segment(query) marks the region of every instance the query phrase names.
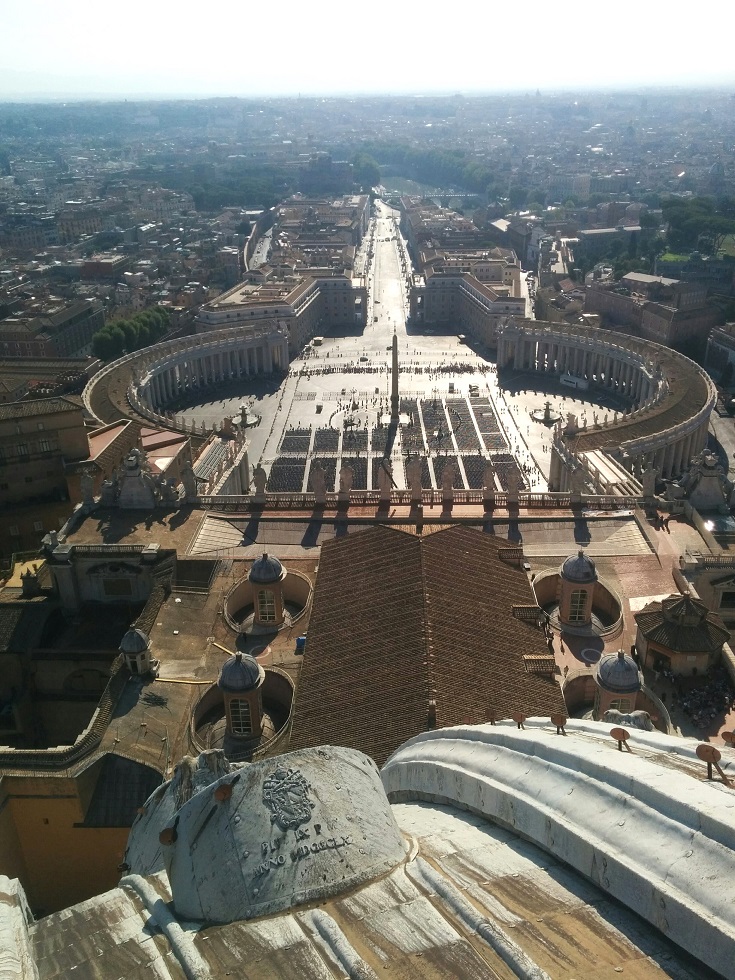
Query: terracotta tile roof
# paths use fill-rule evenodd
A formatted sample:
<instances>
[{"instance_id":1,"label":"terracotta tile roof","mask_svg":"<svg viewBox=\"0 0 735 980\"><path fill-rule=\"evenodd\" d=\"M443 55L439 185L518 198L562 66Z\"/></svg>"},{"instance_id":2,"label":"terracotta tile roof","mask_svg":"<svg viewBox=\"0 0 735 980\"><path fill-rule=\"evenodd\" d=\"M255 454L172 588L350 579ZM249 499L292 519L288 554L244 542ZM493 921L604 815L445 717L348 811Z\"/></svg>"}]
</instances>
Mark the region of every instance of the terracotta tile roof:
<instances>
[{"instance_id":1,"label":"terracotta tile roof","mask_svg":"<svg viewBox=\"0 0 735 980\"><path fill-rule=\"evenodd\" d=\"M523 655L549 655L542 631L514 617L512 607L535 603L525 572L498 557L509 542L468 527L454 526L423 538L388 527L378 526L323 543L304 660L295 702L291 749L330 742L361 749L381 764L405 740L427 729L431 701L436 703L436 727L484 722L489 708L504 718L516 711L547 716L566 709L557 682L526 671Z\"/></svg>"},{"instance_id":2,"label":"terracotta tile roof","mask_svg":"<svg viewBox=\"0 0 735 980\"><path fill-rule=\"evenodd\" d=\"M37 399L25 402L11 402L0 405L0 420L11 420L73 411L80 412L83 408L83 402L79 396L60 396L48 398Z\"/></svg>"},{"instance_id":3,"label":"terracotta tile roof","mask_svg":"<svg viewBox=\"0 0 735 980\"><path fill-rule=\"evenodd\" d=\"M650 603L634 615L637 626L648 641L678 653L718 652L731 635L718 615L709 611L704 603L687 595L681 596L672 595L667 599Z\"/></svg>"}]
</instances>

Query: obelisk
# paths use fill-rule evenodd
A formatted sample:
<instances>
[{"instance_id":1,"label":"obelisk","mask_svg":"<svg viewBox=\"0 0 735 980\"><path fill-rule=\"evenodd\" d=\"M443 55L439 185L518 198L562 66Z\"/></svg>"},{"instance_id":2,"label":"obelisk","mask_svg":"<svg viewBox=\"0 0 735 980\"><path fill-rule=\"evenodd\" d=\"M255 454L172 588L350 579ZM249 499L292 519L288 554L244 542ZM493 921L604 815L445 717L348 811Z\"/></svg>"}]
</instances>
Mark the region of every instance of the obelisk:
<instances>
[{"instance_id":1,"label":"obelisk","mask_svg":"<svg viewBox=\"0 0 735 980\"><path fill-rule=\"evenodd\" d=\"M398 377L398 348L397 335L394 328L392 343L392 369L391 392L391 422L399 422L400 415L399 410Z\"/></svg>"}]
</instances>

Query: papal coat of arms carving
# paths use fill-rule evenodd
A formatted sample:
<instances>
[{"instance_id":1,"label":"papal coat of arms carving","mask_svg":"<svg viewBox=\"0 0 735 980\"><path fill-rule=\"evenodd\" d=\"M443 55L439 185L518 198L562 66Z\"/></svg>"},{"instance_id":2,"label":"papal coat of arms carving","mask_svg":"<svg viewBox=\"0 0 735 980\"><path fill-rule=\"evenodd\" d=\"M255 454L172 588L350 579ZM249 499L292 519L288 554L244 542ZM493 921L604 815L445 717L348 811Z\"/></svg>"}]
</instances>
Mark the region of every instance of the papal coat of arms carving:
<instances>
[{"instance_id":1,"label":"papal coat of arms carving","mask_svg":"<svg viewBox=\"0 0 735 980\"><path fill-rule=\"evenodd\" d=\"M309 798L309 784L298 769L286 769L278 766L264 781L262 798L264 804L271 812L271 823L276 823L281 830L295 829L311 819L311 812L315 805Z\"/></svg>"}]
</instances>

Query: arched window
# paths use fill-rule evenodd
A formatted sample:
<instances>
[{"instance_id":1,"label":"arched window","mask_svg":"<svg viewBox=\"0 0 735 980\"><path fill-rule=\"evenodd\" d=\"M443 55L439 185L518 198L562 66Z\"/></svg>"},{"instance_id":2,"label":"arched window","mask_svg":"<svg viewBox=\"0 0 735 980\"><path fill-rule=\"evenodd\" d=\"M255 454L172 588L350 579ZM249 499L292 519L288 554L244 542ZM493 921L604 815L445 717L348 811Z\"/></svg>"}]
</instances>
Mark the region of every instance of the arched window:
<instances>
[{"instance_id":1,"label":"arched window","mask_svg":"<svg viewBox=\"0 0 735 980\"><path fill-rule=\"evenodd\" d=\"M276 621L275 600L275 596L273 591L269 590L261 590L258 594L258 611L259 621L268 623Z\"/></svg>"},{"instance_id":2,"label":"arched window","mask_svg":"<svg viewBox=\"0 0 735 980\"><path fill-rule=\"evenodd\" d=\"M632 700L629 698L619 698L615 699L612 699L609 704L609 709L614 709L619 711L622 713L627 713L631 711L632 707Z\"/></svg>"},{"instance_id":3,"label":"arched window","mask_svg":"<svg viewBox=\"0 0 735 980\"><path fill-rule=\"evenodd\" d=\"M575 590L571 592L569 610L569 622L584 622L586 616L587 594L586 590Z\"/></svg>"},{"instance_id":4,"label":"arched window","mask_svg":"<svg viewBox=\"0 0 735 980\"><path fill-rule=\"evenodd\" d=\"M245 699L237 698L233 698L230 702L230 712L231 730L234 735L246 735L251 734L252 730L251 714L249 702Z\"/></svg>"}]
</instances>

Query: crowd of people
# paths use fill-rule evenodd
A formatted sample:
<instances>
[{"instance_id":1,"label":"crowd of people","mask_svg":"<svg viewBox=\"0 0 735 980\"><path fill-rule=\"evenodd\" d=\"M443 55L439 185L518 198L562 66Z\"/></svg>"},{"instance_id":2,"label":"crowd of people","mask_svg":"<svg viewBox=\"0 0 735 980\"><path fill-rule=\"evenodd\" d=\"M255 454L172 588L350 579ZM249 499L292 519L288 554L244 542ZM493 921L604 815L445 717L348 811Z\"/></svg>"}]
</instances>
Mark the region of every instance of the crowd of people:
<instances>
[{"instance_id":1,"label":"crowd of people","mask_svg":"<svg viewBox=\"0 0 735 980\"><path fill-rule=\"evenodd\" d=\"M727 715L735 706L735 689L725 669L721 665L708 669L704 685L698 683L694 685L676 676L668 669L662 669L659 673L673 685L672 705L681 709L696 727L701 730L709 728L718 716Z\"/></svg>"}]
</instances>

